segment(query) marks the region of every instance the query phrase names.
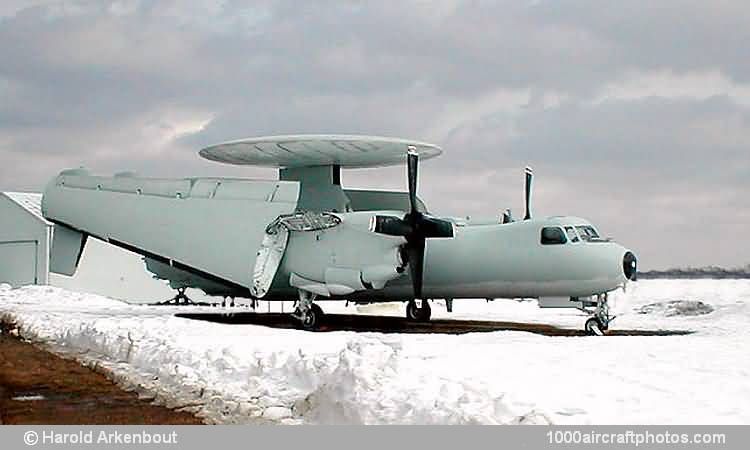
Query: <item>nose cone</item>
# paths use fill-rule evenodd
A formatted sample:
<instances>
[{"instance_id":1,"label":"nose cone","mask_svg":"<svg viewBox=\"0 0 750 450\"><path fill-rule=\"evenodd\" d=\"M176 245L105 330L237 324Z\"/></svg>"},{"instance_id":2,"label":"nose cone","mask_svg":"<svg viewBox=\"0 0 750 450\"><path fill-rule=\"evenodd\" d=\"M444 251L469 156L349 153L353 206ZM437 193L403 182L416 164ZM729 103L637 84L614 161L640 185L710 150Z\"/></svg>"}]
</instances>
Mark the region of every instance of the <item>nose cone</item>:
<instances>
[{"instance_id":1,"label":"nose cone","mask_svg":"<svg viewBox=\"0 0 750 450\"><path fill-rule=\"evenodd\" d=\"M635 281L637 277L637 259L635 255L631 252L627 251L623 258L623 274L627 280Z\"/></svg>"}]
</instances>

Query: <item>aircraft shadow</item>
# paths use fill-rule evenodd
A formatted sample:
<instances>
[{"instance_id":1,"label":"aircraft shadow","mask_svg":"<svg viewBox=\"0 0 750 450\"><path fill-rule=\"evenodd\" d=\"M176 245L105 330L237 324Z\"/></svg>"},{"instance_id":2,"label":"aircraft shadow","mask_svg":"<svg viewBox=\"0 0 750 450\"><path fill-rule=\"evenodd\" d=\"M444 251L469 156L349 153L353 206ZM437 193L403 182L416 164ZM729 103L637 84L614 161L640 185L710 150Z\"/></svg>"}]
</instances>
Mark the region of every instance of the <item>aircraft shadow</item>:
<instances>
[{"instance_id":1,"label":"aircraft shadow","mask_svg":"<svg viewBox=\"0 0 750 450\"><path fill-rule=\"evenodd\" d=\"M319 330L320 332L343 331L393 333L452 334L462 334L476 332L509 331L524 331L549 336L586 336L583 330L562 328L545 324L516 322L438 319L423 323L408 321L404 318L388 316L360 315L326 314ZM282 329L291 329L298 328L296 321L288 314L274 313L234 312L232 313L177 313L175 317L234 325L250 324ZM682 330L634 330L612 329L605 334L611 336L663 336L692 334L694 331Z\"/></svg>"}]
</instances>

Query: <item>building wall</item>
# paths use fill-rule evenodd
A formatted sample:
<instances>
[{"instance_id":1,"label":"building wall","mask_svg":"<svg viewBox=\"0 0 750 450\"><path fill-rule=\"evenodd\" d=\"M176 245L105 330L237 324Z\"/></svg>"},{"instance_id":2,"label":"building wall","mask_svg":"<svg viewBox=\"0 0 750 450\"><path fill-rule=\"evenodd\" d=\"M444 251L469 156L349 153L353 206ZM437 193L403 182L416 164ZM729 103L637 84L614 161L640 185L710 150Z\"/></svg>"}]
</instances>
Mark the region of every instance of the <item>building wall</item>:
<instances>
[{"instance_id":1,"label":"building wall","mask_svg":"<svg viewBox=\"0 0 750 450\"><path fill-rule=\"evenodd\" d=\"M14 286L26 284L30 281L39 284L48 284L48 248L50 244L50 227L32 214L3 194L0 194L0 283L8 283ZM36 264L36 280L19 279L25 271L26 264Z\"/></svg>"}]
</instances>

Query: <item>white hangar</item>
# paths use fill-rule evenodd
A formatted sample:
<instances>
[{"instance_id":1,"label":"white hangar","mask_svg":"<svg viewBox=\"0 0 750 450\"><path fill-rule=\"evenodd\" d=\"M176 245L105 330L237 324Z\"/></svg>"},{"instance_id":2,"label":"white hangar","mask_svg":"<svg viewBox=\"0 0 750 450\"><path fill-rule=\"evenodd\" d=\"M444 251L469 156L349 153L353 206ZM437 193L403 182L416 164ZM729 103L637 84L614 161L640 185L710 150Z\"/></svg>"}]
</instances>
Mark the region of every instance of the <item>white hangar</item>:
<instances>
[{"instance_id":1,"label":"white hangar","mask_svg":"<svg viewBox=\"0 0 750 450\"><path fill-rule=\"evenodd\" d=\"M7 283L15 287L27 284L47 284L49 271L49 251L52 240L52 233L53 225L42 216L41 209L41 194L5 192L0 194L0 283Z\"/></svg>"}]
</instances>

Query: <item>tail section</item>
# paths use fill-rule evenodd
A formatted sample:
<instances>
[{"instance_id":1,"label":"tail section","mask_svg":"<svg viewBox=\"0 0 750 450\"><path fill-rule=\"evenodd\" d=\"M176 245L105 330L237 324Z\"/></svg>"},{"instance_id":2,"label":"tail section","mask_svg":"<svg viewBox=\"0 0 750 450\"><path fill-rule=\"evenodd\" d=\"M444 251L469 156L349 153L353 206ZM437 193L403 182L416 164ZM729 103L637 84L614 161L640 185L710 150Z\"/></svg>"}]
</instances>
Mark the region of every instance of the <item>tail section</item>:
<instances>
[{"instance_id":1,"label":"tail section","mask_svg":"<svg viewBox=\"0 0 750 450\"><path fill-rule=\"evenodd\" d=\"M50 256L50 271L56 273L70 276L74 275L78 267L83 250L87 241L88 235L64 225L55 224L53 234Z\"/></svg>"}]
</instances>

